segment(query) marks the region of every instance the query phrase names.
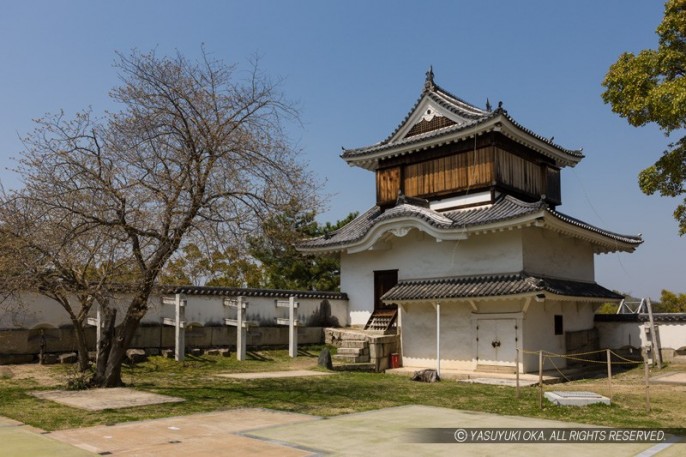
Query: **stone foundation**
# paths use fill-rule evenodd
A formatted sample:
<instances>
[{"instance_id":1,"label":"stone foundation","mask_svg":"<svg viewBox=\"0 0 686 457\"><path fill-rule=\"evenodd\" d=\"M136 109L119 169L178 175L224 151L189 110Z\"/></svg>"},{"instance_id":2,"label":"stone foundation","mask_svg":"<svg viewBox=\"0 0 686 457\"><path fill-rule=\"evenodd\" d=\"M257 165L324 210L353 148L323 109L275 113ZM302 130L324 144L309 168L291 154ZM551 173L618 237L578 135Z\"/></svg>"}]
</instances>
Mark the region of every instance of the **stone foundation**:
<instances>
[{"instance_id":1,"label":"stone foundation","mask_svg":"<svg viewBox=\"0 0 686 457\"><path fill-rule=\"evenodd\" d=\"M39 330L0 330L0 365L37 362L40 350L41 339ZM236 327L214 327L191 327L186 330L185 342L187 350L194 349L231 348L235 351L236 339ZM129 348L145 350L148 355L156 355L165 349L171 349L173 354L175 329L171 327L151 326L140 326ZM247 347L281 347L288 346L288 327L257 327L248 331ZM44 329L45 354L62 354L75 352L76 346L73 329L66 327L53 329ZM298 327L298 344L321 344L323 340L323 327ZM89 351L95 351L95 328L86 328L86 334Z\"/></svg>"},{"instance_id":2,"label":"stone foundation","mask_svg":"<svg viewBox=\"0 0 686 457\"><path fill-rule=\"evenodd\" d=\"M371 364L376 372L382 372L390 368L390 359L391 354L400 352L400 339L399 335L385 335L373 332L367 332L363 330L351 329L342 329L328 328L324 330L325 338L325 343L333 346L339 348L338 354L334 357L338 360L349 363L367 363Z\"/></svg>"}]
</instances>

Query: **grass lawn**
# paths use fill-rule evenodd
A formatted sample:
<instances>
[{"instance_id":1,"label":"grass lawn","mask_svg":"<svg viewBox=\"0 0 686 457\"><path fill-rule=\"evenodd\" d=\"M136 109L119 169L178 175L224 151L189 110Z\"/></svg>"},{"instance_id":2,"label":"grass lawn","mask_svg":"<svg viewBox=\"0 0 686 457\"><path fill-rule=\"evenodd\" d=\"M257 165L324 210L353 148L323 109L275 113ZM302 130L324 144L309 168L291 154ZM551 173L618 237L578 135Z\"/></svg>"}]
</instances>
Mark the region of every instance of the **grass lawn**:
<instances>
[{"instance_id":1,"label":"grass lawn","mask_svg":"<svg viewBox=\"0 0 686 457\"><path fill-rule=\"evenodd\" d=\"M142 390L184 398L186 402L91 412L72 408L33 397L28 392L34 390L51 390L63 388L72 368L60 366L13 366L0 371L0 414L45 430L53 430L147 419L242 407L258 407L323 416L329 416L410 404L426 405L510 415L526 416L619 427L682 427L686 420L686 386L650 385L652 412L646 413L642 367L615 376L613 387L613 404L584 407L558 407L548 403L543 410L539 409L537 388L522 388L520 400L515 399L515 389L510 387L470 384L448 381L432 384L413 382L402 376L367 373L339 372L333 376L302 378L239 380L217 377L216 373L270 371L315 368L320 347L309 347L295 360L289 359L286 350L249 352L249 360L238 362L235 358L211 357L189 358L183 363L154 356L147 363L124 368L123 379L129 386ZM545 388L549 390L588 390L607 395L606 379L577 381Z\"/></svg>"}]
</instances>

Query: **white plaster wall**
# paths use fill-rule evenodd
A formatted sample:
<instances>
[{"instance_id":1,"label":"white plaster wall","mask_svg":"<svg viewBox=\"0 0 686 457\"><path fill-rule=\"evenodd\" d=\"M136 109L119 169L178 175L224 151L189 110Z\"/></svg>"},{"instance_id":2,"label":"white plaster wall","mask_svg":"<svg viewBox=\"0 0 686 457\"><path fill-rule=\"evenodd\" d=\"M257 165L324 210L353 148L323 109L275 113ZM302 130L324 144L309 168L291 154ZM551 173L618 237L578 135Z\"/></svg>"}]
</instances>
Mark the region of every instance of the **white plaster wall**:
<instances>
[{"instance_id":1,"label":"white plaster wall","mask_svg":"<svg viewBox=\"0 0 686 457\"><path fill-rule=\"evenodd\" d=\"M474 335L470 319L471 309L467 303L441 304L441 323L440 346L441 368L474 370L476 364L474 358ZM402 324L401 334L402 340L402 358L404 366L430 368L436 368L436 312L433 306L426 304L413 304L403 308L401 320Z\"/></svg>"},{"instance_id":2,"label":"white plaster wall","mask_svg":"<svg viewBox=\"0 0 686 457\"><path fill-rule=\"evenodd\" d=\"M398 269L399 280L408 279L436 278L450 276L519 272L523 269L521 231L508 231L492 234L470 236L468 240L436 242L434 238L414 229L403 238L392 237L387 243L387 249L366 251L352 254L341 253L341 290L349 296L350 318L351 325L362 325L366 323L373 309L374 271Z\"/></svg>"},{"instance_id":3,"label":"white plaster wall","mask_svg":"<svg viewBox=\"0 0 686 457\"><path fill-rule=\"evenodd\" d=\"M650 325L646 322L596 322L600 337L600 345L602 348L619 349L628 346L639 348L646 346L650 344L650 335L644 330ZM672 349L677 350L686 347L686 322L681 322L669 323L662 322L654 324L658 327L659 342L662 349Z\"/></svg>"},{"instance_id":4,"label":"white plaster wall","mask_svg":"<svg viewBox=\"0 0 686 457\"><path fill-rule=\"evenodd\" d=\"M524 317L523 324L523 336L522 347L524 352L522 356L524 372L538 371L538 357L535 353L541 350L558 354L566 354L565 332L593 329L594 325L593 317L594 312L592 303L579 302L557 301L548 299L541 303L533 301ZM553 360L545 359L544 369L550 369L566 367L566 360L557 358ZM563 334L555 336L554 327L554 315L563 315Z\"/></svg>"},{"instance_id":5,"label":"white plaster wall","mask_svg":"<svg viewBox=\"0 0 686 457\"><path fill-rule=\"evenodd\" d=\"M661 348L668 349L666 348L677 350L686 348L686 322L681 322L677 323L658 323L658 334Z\"/></svg>"},{"instance_id":6,"label":"white plaster wall","mask_svg":"<svg viewBox=\"0 0 686 457\"><path fill-rule=\"evenodd\" d=\"M594 255L590 244L575 238L568 237L552 231L533 227L523 229L523 260L524 270L530 273L537 273L543 275L585 281L594 281Z\"/></svg>"},{"instance_id":7,"label":"white plaster wall","mask_svg":"<svg viewBox=\"0 0 686 457\"><path fill-rule=\"evenodd\" d=\"M599 334L599 343L601 348L620 349L628 346L636 348L641 348L647 344L646 334L643 330L643 324L636 322L596 322Z\"/></svg>"},{"instance_id":8,"label":"white plaster wall","mask_svg":"<svg viewBox=\"0 0 686 457\"><path fill-rule=\"evenodd\" d=\"M25 328L33 328L39 325L58 327L72 324L67 313L57 302L39 294L23 293L19 300L7 300L0 305L0 329ZM236 312L234 308L223 307L223 296L187 296L188 303L185 311L187 322L199 325L221 325L224 318L235 318ZM274 298L260 297L248 297L247 319L259 321L264 325L275 325L275 317L288 317L288 310L284 308L276 308ZM175 311L174 306L161 306L159 295L152 295L148 302L149 310L141 322L159 324L163 317L173 318ZM309 298L298 298L299 306L296 317L305 324L318 312L323 299ZM347 301L328 299L331 309L331 315L337 318L341 326L349 325ZM126 311L129 297L123 296L112 302L118 308L118 322L122 319ZM90 315L95 317L95 308ZM285 297L278 300L287 300Z\"/></svg>"}]
</instances>

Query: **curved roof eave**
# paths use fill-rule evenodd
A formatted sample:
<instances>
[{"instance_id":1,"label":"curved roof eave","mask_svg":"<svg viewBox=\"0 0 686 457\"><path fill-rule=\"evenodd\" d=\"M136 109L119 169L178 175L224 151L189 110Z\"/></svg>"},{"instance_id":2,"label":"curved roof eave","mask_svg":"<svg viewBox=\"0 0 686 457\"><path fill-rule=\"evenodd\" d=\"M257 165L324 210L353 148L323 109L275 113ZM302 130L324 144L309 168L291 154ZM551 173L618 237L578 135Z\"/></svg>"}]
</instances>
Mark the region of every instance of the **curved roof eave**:
<instances>
[{"instance_id":1,"label":"curved roof eave","mask_svg":"<svg viewBox=\"0 0 686 457\"><path fill-rule=\"evenodd\" d=\"M585 157L581 151L566 149L534 133L517 122L503 110L498 110L487 116L464 125L456 125L443 128L393 143L386 143L382 142L368 147L346 150L340 155L349 165L361 167L372 171L377 169L379 160L411 154L419 151L457 142L493 131L498 131L512 140L531 148L555 161L559 167L574 166Z\"/></svg>"},{"instance_id":2,"label":"curved roof eave","mask_svg":"<svg viewBox=\"0 0 686 457\"><path fill-rule=\"evenodd\" d=\"M630 236L613 233L596 227L547 208L543 208L511 218L496 220L489 223L460 225L456 226L444 223L442 228L440 222L432 224L423 214L409 214L376 222L361 236L346 242L330 245L310 246L302 245L297 248L302 252L318 253L345 251L349 253L361 252L371 248L388 232L395 232L396 236L404 236L403 230L416 229L424 232L438 240L445 241L465 239L472 235L490 233L513 228L518 229L531 226L550 229L585 241L593 245L595 253L621 252L633 252L643 241L640 236Z\"/></svg>"}]
</instances>

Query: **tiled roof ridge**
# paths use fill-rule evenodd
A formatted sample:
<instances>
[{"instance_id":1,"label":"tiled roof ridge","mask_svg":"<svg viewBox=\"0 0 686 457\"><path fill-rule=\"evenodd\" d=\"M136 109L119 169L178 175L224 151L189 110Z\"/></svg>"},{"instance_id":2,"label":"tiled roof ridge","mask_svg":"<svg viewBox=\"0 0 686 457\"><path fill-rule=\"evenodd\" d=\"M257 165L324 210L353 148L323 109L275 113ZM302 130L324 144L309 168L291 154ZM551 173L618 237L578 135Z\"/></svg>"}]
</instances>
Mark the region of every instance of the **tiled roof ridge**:
<instances>
[{"instance_id":1,"label":"tiled roof ridge","mask_svg":"<svg viewBox=\"0 0 686 457\"><path fill-rule=\"evenodd\" d=\"M341 157L353 157L362 153L387 149L396 144L410 145L419 141L445 133L449 133L473 126L497 117L502 116L506 119L515 127L525 133L566 154L579 159L584 158L583 149L568 149L537 133L518 122L502 107L502 103L493 111L482 109L458 97L434 83L432 74L430 83L428 79L420 95L407 114L391 133L381 141L367 146L345 149ZM464 124L458 124L430 131L420 135L414 135L409 141L402 139L395 143L391 144L391 140L404 126L425 97L429 98L451 112L472 121Z\"/></svg>"},{"instance_id":2,"label":"tiled roof ridge","mask_svg":"<svg viewBox=\"0 0 686 457\"><path fill-rule=\"evenodd\" d=\"M161 293L177 293L189 295L220 296L242 296L265 297L285 297L296 296L302 298L318 298L347 299L347 294L341 292L329 291L314 291L300 290L278 289L256 288L228 287L204 286L196 286L160 285L159 289Z\"/></svg>"},{"instance_id":3,"label":"tiled roof ridge","mask_svg":"<svg viewBox=\"0 0 686 457\"><path fill-rule=\"evenodd\" d=\"M406 123L423 100L425 96L427 96L451 111L451 112L469 117L478 118L489 114L489 112L481 109L474 105L454 95L433 82L433 76L431 82L431 87L427 87L426 82L421 93L411 108L402 120L391 133L383 140L373 145L384 145L388 143ZM484 114L481 116L476 114L457 112L445 102L435 97L435 95L440 95L451 100L455 104L459 105L465 109L475 111L480 111ZM350 150L363 149L363 148L354 148Z\"/></svg>"},{"instance_id":4,"label":"tiled roof ridge","mask_svg":"<svg viewBox=\"0 0 686 457\"><path fill-rule=\"evenodd\" d=\"M598 298L619 299L621 296L601 286L594 281L586 281L575 279L555 278L544 275L523 271L508 273L482 274L437 278L401 280L381 298L385 301L390 301L473 298L482 297L516 295L544 292L548 292L556 295L589 298Z\"/></svg>"},{"instance_id":5,"label":"tiled roof ridge","mask_svg":"<svg viewBox=\"0 0 686 457\"><path fill-rule=\"evenodd\" d=\"M500 109L500 111L497 109L494 113L502 114L506 119L519 129L532 136L540 140L553 147L573 156L581 158L585 157L583 153L583 148L575 149L569 149L551 141L551 139L543 137L542 135L536 133L532 130L524 126L513 118L509 113L505 110Z\"/></svg>"},{"instance_id":6,"label":"tiled roof ridge","mask_svg":"<svg viewBox=\"0 0 686 457\"><path fill-rule=\"evenodd\" d=\"M547 212L558 219L564 222L596 233L623 242L637 245L643 243L643 240L641 235L634 236L621 234L597 227L573 217L557 211L548 207Z\"/></svg>"}]
</instances>

